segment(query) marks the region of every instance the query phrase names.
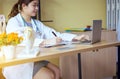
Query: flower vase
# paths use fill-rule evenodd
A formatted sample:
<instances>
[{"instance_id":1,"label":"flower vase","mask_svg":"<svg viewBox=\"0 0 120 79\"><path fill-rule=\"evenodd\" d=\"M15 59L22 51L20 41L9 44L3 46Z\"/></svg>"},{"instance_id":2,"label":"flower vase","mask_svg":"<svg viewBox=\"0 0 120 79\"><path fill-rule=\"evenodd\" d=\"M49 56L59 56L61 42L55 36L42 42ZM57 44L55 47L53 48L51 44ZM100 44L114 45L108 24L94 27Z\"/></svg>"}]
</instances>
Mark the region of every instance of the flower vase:
<instances>
[{"instance_id":1,"label":"flower vase","mask_svg":"<svg viewBox=\"0 0 120 79\"><path fill-rule=\"evenodd\" d=\"M6 60L9 60L15 58L15 56L16 46L10 45L6 46L2 46L1 48L1 51L5 57Z\"/></svg>"}]
</instances>

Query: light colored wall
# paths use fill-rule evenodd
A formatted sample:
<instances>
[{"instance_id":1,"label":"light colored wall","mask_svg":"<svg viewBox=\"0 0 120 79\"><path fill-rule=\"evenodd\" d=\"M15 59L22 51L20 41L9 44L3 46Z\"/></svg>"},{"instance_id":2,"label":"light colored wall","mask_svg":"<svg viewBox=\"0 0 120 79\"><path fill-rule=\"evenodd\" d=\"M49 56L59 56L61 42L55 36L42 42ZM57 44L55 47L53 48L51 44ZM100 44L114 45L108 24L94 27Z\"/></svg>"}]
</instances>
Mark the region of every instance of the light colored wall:
<instances>
[{"instance_id":1,"label":"light colored wall","mask_svg":"<svg viewBox=\"0 0 120 79\"><path fill-rule=\"evenodd\" d=\"M0 14L2 14L2 5L1 2L3 1L0 1Z\"/></svg>"},{"instance_id":2,"label":"light colored wall","mask_svg":"<svg viewBox=\"0 0 120 79\"><path fill-rule=\"evenodd\" d=\"M43 12L42 15L42 19L45 20L52 20L55 22L51 23L45 23L48 25L60 31L61 31L65 30L63 29L69 27L75 27L76 29L76 27L80 28L81 27L85 27L87 25L92 25L92 20L97 19L102 19L103 21L103 27L106 27L106 0L41 0L42 12Z\"/></svg>"},{"instance_id":3,"label":"light colored wall","mask_svg":"<svg viewBox=\"0 0 120 79\"><path fill-rule=\"evenodd\" d=\"M3 0L5 1L1 0L0 1L2 2L0 2L2 5L0 7L2 6L2 14L4 14L5 15L7 20L8 20L8 14L9 14L11 10L13 5L18 1L16 0Z\"/></svg>"},{"instance_id":4,"label":"light colored wall","mask_svg":"<svg viewBox=\"0 0 120 79\"><path fill-rule=\"evenodd\" d=\"M106 0L41 0L42 14L42 20L51 20L55 21L53 22L44 23L47 25L54 28L59 31L63 31L65 29L63 28L73 27L77 28L84 27L88 25L92 25L92 20L97 19L102 19L103 21L103 27L106 27ZM11 9L13 4L18 1L16 0L4 0L4 2L1 0L0 1L0 3L3 4L2 7L2 13L6 15L6 17L7 17Z\"/></svg>"}]
</instances>

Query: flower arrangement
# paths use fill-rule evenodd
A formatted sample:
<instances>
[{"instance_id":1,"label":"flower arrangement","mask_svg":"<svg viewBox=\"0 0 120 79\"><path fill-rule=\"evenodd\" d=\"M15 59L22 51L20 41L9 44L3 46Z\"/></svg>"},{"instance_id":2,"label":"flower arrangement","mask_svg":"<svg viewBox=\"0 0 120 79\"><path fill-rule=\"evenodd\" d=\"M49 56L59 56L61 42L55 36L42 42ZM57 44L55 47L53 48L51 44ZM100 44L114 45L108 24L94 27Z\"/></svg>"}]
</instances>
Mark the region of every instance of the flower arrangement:
<instances>
[{"instance_id":1,"label":"flower arrangement","mask_svg":"<svg viewBox=\"0 0 120 79\"><path fill-rule=\"evenodd\" d=\"M17 33L16 33L13 32L8 34L4 33L0 34L0 46L4 46L13 45L14 46L21 43L23 39L22 37L19 37Z\"/></svg>"}]
</instances>

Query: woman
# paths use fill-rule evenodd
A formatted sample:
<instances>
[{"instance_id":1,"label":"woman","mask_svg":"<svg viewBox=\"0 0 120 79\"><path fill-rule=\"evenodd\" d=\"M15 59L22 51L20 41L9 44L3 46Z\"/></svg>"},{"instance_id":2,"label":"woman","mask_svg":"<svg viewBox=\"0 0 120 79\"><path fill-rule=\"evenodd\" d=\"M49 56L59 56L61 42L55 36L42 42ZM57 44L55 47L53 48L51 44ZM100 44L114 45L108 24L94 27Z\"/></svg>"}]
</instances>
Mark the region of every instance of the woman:
<instances>
[{"instance_id":1,"label":"woman","mask_svg":"<svg viewBox=\"0 0 120 79\"><path fill-rule=\"evenodd\" d=\"M77 36L73 34L61 33L57 32L53 29L46 26L39 21L35 19L32 18L34 15L35 17L38 10L38 0L18 0L18 2L14 5L10 14L9 13L9 18L10 18L8 22L7 29L6 28L7 33L13 32L17 32L19 35L24 37L24 33L23 32L25 27L27 26L31 26L35 32L35 43L36 45L45 46L45 44L49 44L53 39L55 39L55 43L57 43L61 42L61 40L69 41L80 40L88 39L88 36L85 35ZM13 66L4 68L4 69L3 73L6 78L7 79L39 79L60 79L60 71L58 67L48 61L44 61L46 60L42 61L41 61L33 63L29 63ZM55 37L56 36L58 37Z\"/></svg>"}]
</instances>

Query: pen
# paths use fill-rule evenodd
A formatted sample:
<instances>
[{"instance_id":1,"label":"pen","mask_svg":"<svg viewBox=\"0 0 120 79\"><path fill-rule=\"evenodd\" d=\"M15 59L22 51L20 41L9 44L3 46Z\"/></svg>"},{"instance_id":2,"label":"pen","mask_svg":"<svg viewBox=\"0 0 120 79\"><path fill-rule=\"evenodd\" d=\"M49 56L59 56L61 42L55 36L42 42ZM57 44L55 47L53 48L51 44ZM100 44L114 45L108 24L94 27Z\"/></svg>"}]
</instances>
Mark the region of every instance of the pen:
<instances>
[{"instance_id":1,"label":"pen","mask_svg":"<svg viewBox=\"0 0 120 79\"><path fill-rule=\"evenodd\" d=\"M52 31L52 34L56 37L58 36Z\"/></svg>"}]
</instances>

